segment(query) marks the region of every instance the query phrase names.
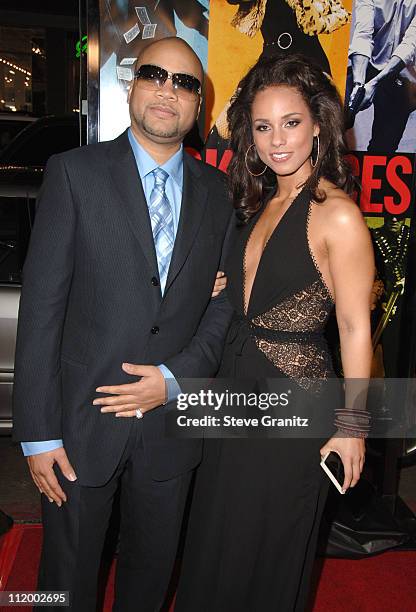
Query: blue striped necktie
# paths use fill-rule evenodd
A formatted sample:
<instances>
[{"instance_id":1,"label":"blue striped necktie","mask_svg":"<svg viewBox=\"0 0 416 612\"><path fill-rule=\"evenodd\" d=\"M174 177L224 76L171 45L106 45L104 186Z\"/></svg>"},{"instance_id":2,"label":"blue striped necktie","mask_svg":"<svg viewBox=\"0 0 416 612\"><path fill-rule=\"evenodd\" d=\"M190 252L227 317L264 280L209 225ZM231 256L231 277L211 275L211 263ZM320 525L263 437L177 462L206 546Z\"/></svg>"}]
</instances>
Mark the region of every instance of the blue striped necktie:
<instances>
[{"instance_id":1,"label":"blue striped necktie","mask_svg":"<svg viewBox=\"0 0 416 612\"><path fill-rule=\"evenodd\" d=\"M154 186L150 196L150 202L149 211L158 264L161 289L163 294L165 287L174 244L174 231L172 210L171 205L165 191L166 181L169 175L166 171L159 167L152 172L155 179Z\"/></svg>"}]
</instances>

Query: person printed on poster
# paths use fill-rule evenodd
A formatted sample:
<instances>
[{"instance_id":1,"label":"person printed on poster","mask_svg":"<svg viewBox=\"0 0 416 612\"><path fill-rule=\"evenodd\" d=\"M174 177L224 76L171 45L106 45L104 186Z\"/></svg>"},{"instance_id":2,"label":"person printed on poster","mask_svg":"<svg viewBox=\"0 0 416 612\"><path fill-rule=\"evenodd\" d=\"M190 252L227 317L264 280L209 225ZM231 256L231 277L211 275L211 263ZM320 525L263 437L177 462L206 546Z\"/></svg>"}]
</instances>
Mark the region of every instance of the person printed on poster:
<instances>
[{"instance_id":1,"label":"person printed on poster","mask_svg":"<svg viewBox=\"0 0 416 612\"><path fill-rule=\"evenodd\" d=\"M402 297L404 292L405 278L410 229L406 222L406 218L388 215L384 218L384 222L382 226L370 229L373 242L377 272L378 287L378 307L375 311L376 317L373 333L373 347L375 351L380 342L382 349L382 358L385 377L397 377L397 356L399 351L400 337L400 328L402 309Z\"/></svg>"},{"instance_id":2,"label":"person printed on poster","mask_svg":"<svg viewBox=\"0 0 416 612\"><path fill-rule=\"evenodd\" d=\"M318 34L329 34L349 23L351 15L344 7L341 0L321 0L317 2L306 2L302 0L227 0L228 4L238 4L238 9L231 23L235 28L248 37L254 37L259 30L263 38L263 49L260 57L278 54L283 55L301 53L312 59L316 63L329 75L331 74L330 64L318 38ZM226 116L230 103L228 102L218 117L207 139L206 147L217 149L219 159L226 148L229 135Z\"/></svg>"},{"instance_id":3,"label":"person printed on poster","mask_svg":"<svg viewBox=\"0 0 416 612\"><path fill-rule=\"evenodd\" d=\"M416 117L409 118L416 108L416 76L415 63L416 41L416 0L356 0L353 15L352 35L349 50L350 64L348 68L346 92L346 107L348 111L348 125L350 129L347 135L348 143L352 150L366 150L370 152L412 152L416 150L415 124Z\"/></svg>"}]
</instances>

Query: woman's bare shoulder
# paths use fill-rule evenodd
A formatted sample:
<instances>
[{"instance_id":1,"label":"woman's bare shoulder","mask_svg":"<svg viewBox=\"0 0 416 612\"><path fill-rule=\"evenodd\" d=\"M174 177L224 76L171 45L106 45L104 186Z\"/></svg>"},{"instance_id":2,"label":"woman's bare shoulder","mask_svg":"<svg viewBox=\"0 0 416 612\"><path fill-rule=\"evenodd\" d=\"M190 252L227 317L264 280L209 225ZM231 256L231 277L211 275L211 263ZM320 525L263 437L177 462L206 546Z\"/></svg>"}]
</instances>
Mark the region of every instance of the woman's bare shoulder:
<instances>
[{"instance_id":1,"label":"woman's bare shoulder","mask_svg":"<svg viewBox=\"0 0 416 612\"><path fill-rule=\"evenodd\" d=\"M322 181L319 188L325 192L326 198L322 204L317 207L320 211L320 216L323 223L334 229L338 228L340 229L353 226L361 226L366 225L362 214L358 206L344 191L328 181Z\"/></svg>"}]
</instances>

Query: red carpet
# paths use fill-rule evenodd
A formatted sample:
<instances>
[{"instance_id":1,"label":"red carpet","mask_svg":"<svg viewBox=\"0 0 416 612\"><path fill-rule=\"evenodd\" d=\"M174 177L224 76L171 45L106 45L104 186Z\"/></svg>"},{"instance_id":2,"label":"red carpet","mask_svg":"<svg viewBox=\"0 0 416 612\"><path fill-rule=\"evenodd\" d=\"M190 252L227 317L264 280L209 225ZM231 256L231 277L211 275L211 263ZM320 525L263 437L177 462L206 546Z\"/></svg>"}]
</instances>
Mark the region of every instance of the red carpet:
<instances>
[{"instance_id":1,"label":"red carpet","mask_svg":"<svg viewBox=\"0 0 416 612\"><path fill-rule=\"evenodd\" d=\"M389 552L378 556L358 561L351 561L328 559L323 561L313 612L416 612L416 552ZM39 561L41 538L41 525L16 525L9 533L0 540L0 590L30 590L35 588L37 568ZM104 612L110 612L113 590L114 564L106 589ZM31 608L25 607L12 607L15 611L27 612ZM11 612L11 607L1 607L0 612Z\"/></svg>"}]
</instances>

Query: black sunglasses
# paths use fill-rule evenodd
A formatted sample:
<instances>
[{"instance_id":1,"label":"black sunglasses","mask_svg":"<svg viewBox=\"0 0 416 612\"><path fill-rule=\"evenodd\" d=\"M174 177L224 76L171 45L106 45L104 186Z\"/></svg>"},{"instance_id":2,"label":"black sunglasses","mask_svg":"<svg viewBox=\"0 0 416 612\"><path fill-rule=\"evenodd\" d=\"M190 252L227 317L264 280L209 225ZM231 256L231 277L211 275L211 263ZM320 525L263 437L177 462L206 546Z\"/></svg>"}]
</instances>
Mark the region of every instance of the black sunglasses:
<instances>
[{"instance_id":1,"label":"black sunglasses","mask_svg":"<svg viewBox=\"0 0 416 612\"><path fill-rule=\"evenodd\" d=\"M134 78L140 80L142 86L152 90L162 88L168 78L172 80L173 88L177 91L178 95L183 95L186 97L191 97L201 94L201 82L194 76L184 73L172 73L158 66L152 65L142 65L135 73Z\"/></svg>"}]
</instances>

